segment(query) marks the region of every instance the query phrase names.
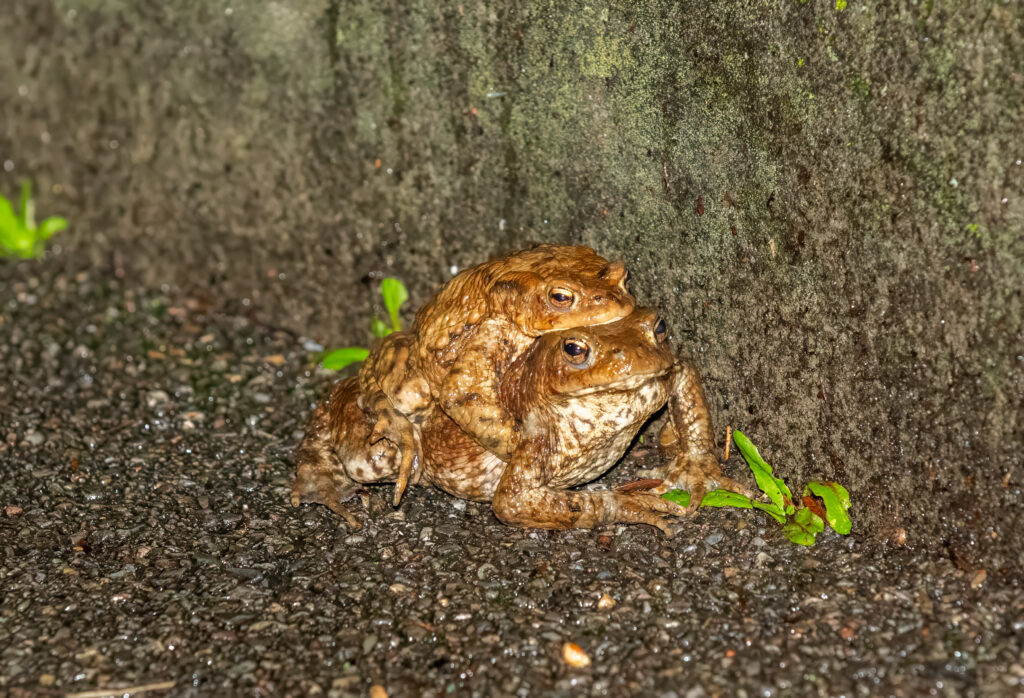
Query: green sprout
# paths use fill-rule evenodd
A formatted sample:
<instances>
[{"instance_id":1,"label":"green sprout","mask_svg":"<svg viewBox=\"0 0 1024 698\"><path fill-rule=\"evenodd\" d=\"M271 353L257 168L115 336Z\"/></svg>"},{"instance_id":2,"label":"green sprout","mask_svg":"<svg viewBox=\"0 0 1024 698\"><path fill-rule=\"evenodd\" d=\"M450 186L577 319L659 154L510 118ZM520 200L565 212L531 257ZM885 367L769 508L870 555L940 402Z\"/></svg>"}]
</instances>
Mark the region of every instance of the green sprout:
<instances>
[{"instance_id":1,"label":"green sprout","mask_svg":"<svg viewBox=\"0 0 1024 698\"><path fill-rule=\"evenodd\" d=\"M806 486L799 506L793 501L791 491L782 479L775 477L772 467L762 459L755 445L740 431L734 431L733 436L735 443L754 474L757 485L770 501L764 502L751 499L741 494L721 489L707 493L701 501L701 507L729 507L762 510L783 525L783 534L792 542L807 546L813 545L817 534L823 531L825 522L838 533L845 535L850 533L852 525L847 512L850 506L849 492L839 483L812 481ZM661 496L686 508L690 502L690 494L683 490L671 490Z\"/></svg>"},{"instance_id":2,"label":"green sprout","mask_svg":"<svg viewBox=\"0 0 1024 698\"><path fill-rule=\"evenodd\" d=\"M398 280L393 278L386 278L382 281L381 292L391 325L374 316L371 322L371 333L379 339L401 330L401 319L399 313L401 307L408 299L408 292L404 285ZM334 370L340 370L351 364L365 361L369 354L369 349L362 347L345 347L328 351L323 357L322 364L325 369Z\"/></svg>"},{"instance_id":3,"label":"green sprout","mask_svg":"<svg viewBox=\"0 0 1024 698\"><path fill-rule=\"evenodd\" d=\"M38 258L43 255L45 242L56 233L67 228L68 222L62 217L49 217L38 226L35 221L34 202L32 198L30 181L23 178L20 201L20 213L15 213L13 204L0 194L0 257L17 257L23 259Z\"/></svg>"}]
</instances>

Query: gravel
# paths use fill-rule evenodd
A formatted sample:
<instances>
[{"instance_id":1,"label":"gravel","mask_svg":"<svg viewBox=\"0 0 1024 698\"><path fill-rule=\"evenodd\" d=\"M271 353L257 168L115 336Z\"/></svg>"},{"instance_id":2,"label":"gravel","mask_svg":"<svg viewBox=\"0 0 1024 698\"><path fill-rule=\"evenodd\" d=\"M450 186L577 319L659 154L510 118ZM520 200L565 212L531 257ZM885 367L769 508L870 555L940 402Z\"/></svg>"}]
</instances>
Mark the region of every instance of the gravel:
<instances>
[{"instance_id":1,"label":"gravel","mask_svg":"<svg viewBox=\"0 0 1024 698\"><path fill-rule=\"evenodd\" d=\"M0 267L0 694L19 696L138 690L149 695L367 695L375 684L392 696L644 695L694 698L707 695L1009 695L1024 692L1024 599L1017 576L1006 570L959 570L945 554L893 545L857 529L846 539L826 532L810 550L786 542L773 522L752 511L705 510L673 539L645 526L557 532L508 528L484 506L413 487L398 511L388 506L389 489L370 487L352 503L366 527L353 533L324 507L293 508L287 503L291 453L311 407L333 378L312 368L313 341L260 326L247 316L211 313L209 303L136 289L94 273L69 275L45 264ZM562 658L565 643L577 645L591 663L574 668ZM630 459L610 477L629 478Z\"/></svg>"}]
</instances>

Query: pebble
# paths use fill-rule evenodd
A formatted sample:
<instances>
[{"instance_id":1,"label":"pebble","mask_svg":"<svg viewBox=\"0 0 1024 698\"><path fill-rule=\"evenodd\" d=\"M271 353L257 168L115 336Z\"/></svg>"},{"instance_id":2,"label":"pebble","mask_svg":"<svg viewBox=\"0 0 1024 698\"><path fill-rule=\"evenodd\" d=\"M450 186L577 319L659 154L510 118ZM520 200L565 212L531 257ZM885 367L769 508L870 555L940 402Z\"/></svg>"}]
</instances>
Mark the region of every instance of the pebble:
<instances>
[{"instance_id":1,"label":"pebble","mask_svg":"<svg viewBox=\"0 0 1024 698\"><path fill-rule=\"evenodd\" d=\"M153 390L146 393L145 401L148 408L153 409L166 404L171 400L168 393L163 390Z\"/></svg>"},{"instance_id":2,"label":"pebble","mask_svg":"<svg viewBox=\"0 0 1024 698\"><path fill-rule=\"evenodd\" d=\"M577 644L570 642L565 642L562 647L562 657L564 662L570 666L576 668L585 668L591 664L591 660L588 654Z\"/></svg>"}]
</instances>

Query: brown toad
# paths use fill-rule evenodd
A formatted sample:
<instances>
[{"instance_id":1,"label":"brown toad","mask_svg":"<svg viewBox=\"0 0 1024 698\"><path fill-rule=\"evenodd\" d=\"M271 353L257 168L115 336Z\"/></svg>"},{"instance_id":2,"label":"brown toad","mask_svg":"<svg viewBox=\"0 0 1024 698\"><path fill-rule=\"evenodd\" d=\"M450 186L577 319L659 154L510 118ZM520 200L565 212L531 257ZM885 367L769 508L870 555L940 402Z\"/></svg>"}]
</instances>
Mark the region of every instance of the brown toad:
<instances>
[{"instance_id":1,"label":"brown toad","mask_svg":"<svg viewBox=\"0 0 1024 698\"><path fill-rule=\"evenodd\" d=\"M695 504L707 488L723 487L749 495L747 488L723 476L715 455L709 415L697 374L690 363L675 358L667 346L665 324L650 311L638 310L628 317L606 325L555 331L539 337L507 368L498 384L497 400L516 425L520 434L507 462L482 446L436 405L414 428L423 461L418 477L456 496L492 503L496 516L507 524L547 528L588 528L605 523L647 523L668 532L673 518L685 515L688 511L647 491L568 490L604 474L623 454L642 425L656 411L668 403L668 419L660 433L660 445L671 461L658 471L660 492L674 486L690 490ZM386 441L367 442L377 416L363 402L356 378L340 381L316 412L297 453L298 470L292 493L292 503L323 502L353 523L354 519L340 503L359 483L394 480L401 469L394 450Z\"/></svg>"},{"instance_id":2,"label":"brown toad","mask_svg":"<svg viewBox=\"0 0 1024 698\"><path fill-rule=\"evenodd\" d=\"M541 245L478 265L455 276L418 312L411 332L392 334L374 349L360 371L360 383L368 404L379 417L370 435L370 442L390 441L402 458L393 501L397 504L415 468L415 435L412 425L421 422L432 409L439 408L483 447L506 461L516 442L516 422L498 399L498 384L506 368L540 335L561 329L605 324L626 316L634 309L634 300L625 287L627 273L622 262L609 262L588 247Z\"/></svg>"}]
</instances>

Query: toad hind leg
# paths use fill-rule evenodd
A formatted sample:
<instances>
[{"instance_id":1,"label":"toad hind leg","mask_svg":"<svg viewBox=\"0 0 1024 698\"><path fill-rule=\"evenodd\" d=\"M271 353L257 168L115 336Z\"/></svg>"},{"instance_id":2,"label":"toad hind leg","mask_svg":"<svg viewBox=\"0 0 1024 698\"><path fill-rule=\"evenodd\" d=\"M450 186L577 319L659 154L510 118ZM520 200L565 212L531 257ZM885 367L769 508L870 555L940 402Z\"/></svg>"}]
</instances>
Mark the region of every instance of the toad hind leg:
<instances>
[{"instance_id":1,"label":"toad hind leg","mask_svg":"<svg viewBox=\"0 0 1024 698\"><path fill-rule=\"evenodd\" d=\"M297 471L291 498L293 505L305 503L323 503L345 519L350 526L357 528L361 525L341 503L357 491L358 484L392 480L398 472L395 449L384 439L373 445L366 443L374 416L362 409L358 382L354 377L336 383L328 396L317 408L296 453Z\"/></svg>"},{"instance_id":2,"label":"toad hind leg","mask_svg":"<svg viewBox=\"0 0 1024 698\"><path fill-rule=\"evenodd\" d=\"M550 529L593 528L601 524L620 523L640 523L656 527L671 537L673 533L672 520L688 516L688 510L674 503L651 494L610 491L568 491L549 487L538 480L537 460L528 447L517 454L504 472L492 499L492 507L497 517L506 524Z\"/></svg>"},{"instance_id":3,"label":"toad hind leg","mask_svg":"<svg viewBox=\"0 0 1024 698\"><path fill-rule=\"evenodd\" d=\"M361 528L361 524L343 503L357 492L357 484L349 478L329 439L329 433L325 428L325 410L322 405L317 411L296 453L297 471L292 485L291 502L293 506L316 503L323 504L342 517L352 529Z\"/></svg>"}]
</instances>

